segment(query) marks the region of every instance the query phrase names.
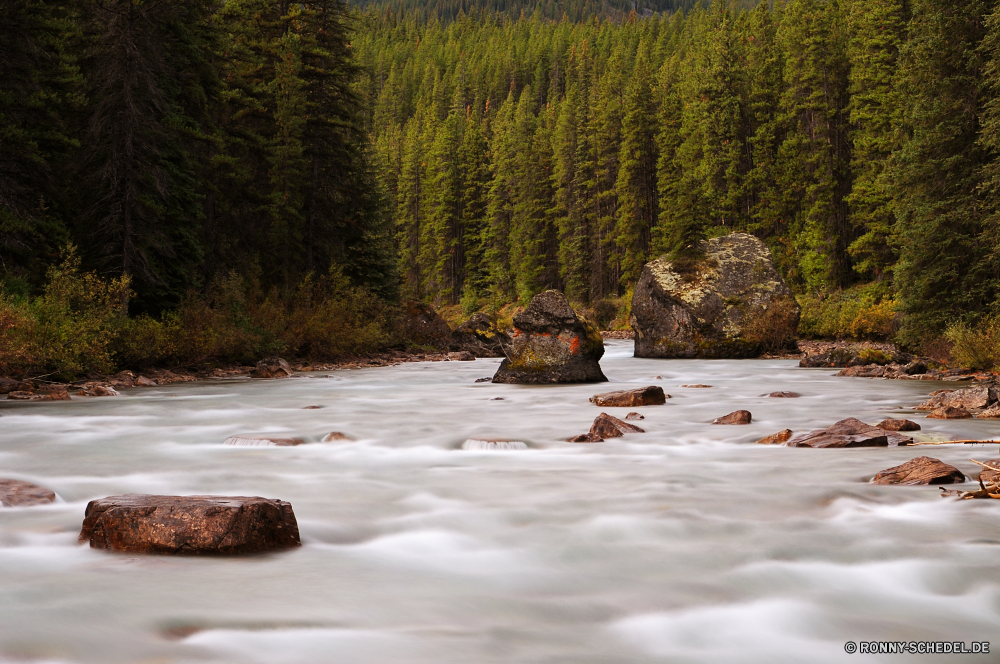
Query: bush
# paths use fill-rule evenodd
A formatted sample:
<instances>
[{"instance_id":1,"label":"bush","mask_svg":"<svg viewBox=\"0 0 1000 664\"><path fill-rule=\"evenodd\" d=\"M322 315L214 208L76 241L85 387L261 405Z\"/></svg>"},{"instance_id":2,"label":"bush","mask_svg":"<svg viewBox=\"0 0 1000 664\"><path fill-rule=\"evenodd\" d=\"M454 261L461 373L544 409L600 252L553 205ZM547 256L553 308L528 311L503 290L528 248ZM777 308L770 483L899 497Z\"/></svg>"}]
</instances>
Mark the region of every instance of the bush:
<instances>
[{"instance_id":1,"label":"bush","mask_svg":"<svg viewBox=\"0 0 1000 664\"><path fill-rule=\"evenodd\" d=\"M771 353L782 351L793 345L796 335L796 314L794 302L789 298L784 298L773 302L760 314L746 317L743 323L742 338L747 341L759 345L762 352Z\"/></svg>"},{"instance_id":2,"label":"bush","mask_svg":"<svg viewBox=\"0 0 1000 664\"><path fill-rule=\"evenodd\" d=\"M891 338L897 330L899 321L898 302L894 297L881 292L885 288L864 286L836 292L816 295L804 295L797 298L802 310L798 331L799 336L807 338L826 338L866 340L885 340Z\"/></svg>"},{"instance_id":3,"label":"bush","mask_svg":"<svg viewBox=\"0 0 1000 664\"><path fill-rule=\"evenodd\" d=\"M944 336L952 344L951 355L961 366L981 370L994 370L1000 367L1000 321L996 318L988 318L974 325L962 322L953 324L947 328Z\"/></svg>"}]
</instances>

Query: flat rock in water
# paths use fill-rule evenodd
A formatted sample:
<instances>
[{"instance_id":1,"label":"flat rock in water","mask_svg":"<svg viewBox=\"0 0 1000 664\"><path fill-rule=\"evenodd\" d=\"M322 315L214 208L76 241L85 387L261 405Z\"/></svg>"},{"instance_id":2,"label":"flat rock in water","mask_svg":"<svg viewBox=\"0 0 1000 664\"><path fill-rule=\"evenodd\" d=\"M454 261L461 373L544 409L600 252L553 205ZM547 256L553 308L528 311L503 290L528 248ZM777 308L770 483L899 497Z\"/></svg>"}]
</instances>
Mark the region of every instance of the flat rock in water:
<instances>
[{"instance_id":1,"label":"flat rock in water","mask_svg":"<svg viewBox=\"0 0 1000 664\"><path fill-rule=\"evenodd\" d=\"M597 406L602 407L632 407L664 404L669 395L666 395L660 386L648 386L630 390L624 390L594 395L589 400Z\"/></svg>"},{"instance_id":2,"label":"flat rock in water","mask_svg":"<svg viewBox=\"0 0 1000 664\"><path fill-rule=\"evenodd\" d=\"M457 351L448 353L448 359L452 361L475 361L476 357L474 354L468 351Z\"/></svg>"},{"instance_id":3,"label":"flat rock in water","mask_svg":"<svg viewBox=\"0 0 1000 664\"><path fill-rule=\"evenodd\" d=\"M777 433L767 436L756 441L757 444L774 445L785 443L793 437L793 431L790 429L786 429Z\"/></svg>"},{"instance_id":4,"label":"flat rock in water","mask_svg":"<svg viewBox=\"0 0 1000 664\"><path fill-rule=\"evenodd\" d=\"M630 412L625 416L624 420L643 420L644 416L640 413L636 412Z\"/></svg>"},{"instance_id":5,"label":"flat rock in water","mask_svg":"<svg viewBox=\"0 0 1000 664\"><path fill-rule=\"evenodd\" d=\"M917 431L921 429L920 425L909 420L903 419L899 419L887 418L878 423L875 427L887 431Z\"/></svg>"},{"instance_id":6,"label":"flat rock in water","mask_svg":"<svg viewBox=\"0 0 1000 664\"><path fill-rule=\"evenodd\" d=\"M686 388L709 388L713 387L711 385L699 384L683 384L679 387Z\"/></svg>"},{"instance_id":7,"label":"flat rock in water","mask_svg":"<svg viewBox=\"0 0 1000 664\"><path fill-rule=\"evenodd\" d=\"M767 396L773 398L799 398L801 395L797 393L789 391L777 391L768 394Z\"/></svg>"},{"instance_id":8,"label":"flat rock in water","mask_svg":"<svg viewBox=\"0 0 1000 664\"><path fill-rule=\"evenodd\" d=\"M87 383L83 387L77 394L78 396L99 397L119 396L119 392L114 388L107 385L91 383Z\"/></svg>"},{"instance_id":9,"label":"flat rock in water","mask_svg":"<svg viewBox=\"0 0 1000 664\"><path fill-rule=\"evenodd\" d=\"M522 441L509 439L495 438L469 438L463 442L461 448L464 450L523 450L528 449L528 445Z\"/></svg>"},{"instance_id":10,"label":"flat rock in water","mask_svg":"<svg viewBox=\"0 0 1000 664\"><path fill-rule=\"evenodd\" d=\"M936 410L944 407L961 408L967 410L985 408L997 401L997 389L985 386L980 386L951 391L944 390L933 393L929 400L917 406L915 410Z\"/></svg>"},{"instance_id":11,"label":"flat rock in water","mask_svg":"<svg viewBox=\"0 0 1000 664\"><path fill-rule=\"evenodd\" d=\"M279 357L270 357L258 361L255 368L251 372L251 377L256 378L282 378L292 376L293 372L287 361Z\"/></svg>"},{"instance_id":12,"label":"flat rock in water","mask_svg":"<svg viewBox=\"0 0 1000 664\"><path fill-rule=\"evenodd\" d=\"M50 503L55 500L55 493L48 489L31 483L12 479L0 479L0 505L7 507L19 507Z\"/></svg>"},{"instance_id":13,"label":"flat rock in water","mask_svg":"<svg viewBox=\"0 0 1000 664\"><path fill-rule=\"evenodd\" d=\"M816 430L794 437L787 442L787 446L794 447L829 448L878 447L892 445L908 445L913 439L897 433L880 429L867 424L855 418L847 418L836 423L825 429Z\"/></svg>"},{"instance_id":14,"label":"flat rock in water","mask_svg":"<svg viewBox=\"0 0 1000 664\"><path fill-rule=\"evenodd\" d=\"M294 446L303 444L305 442L300 438L265 435L247 435L245 436L233 436L228 438L224 441L224 445L237 446L263 447L278 446ZM324 438L324 442L327 442Z\"/></svg>"},{"instance_id":15,"label":"flat rock in water","mask_svg":"<svg viewBox=\"0 0 1000 664\"><path fill-rule=\"evenodd\" d=\"M912 485L945 484L965 482L965 475L958 469L937 459L924 456L913 459L905 463L882 471L875 475L871 482L876 484L893 485L891 484Z\"/></svg>"},{"instance_id":16,"label":"flat rock in water","mask_svg":"<svg viewBox=\"0 0 1000 664\"><path fill-rule=\"evenodd\" d=\"M34 393L36 392L20 391L12 391L7 394L7 399L10 400L35 401L40 401L47 400L45 395Z\"/></svg>"},{"instance_id":17,"label":"flat rock in water","mask_svg":"<svg viewBox=\"0 0 1000 664\"><path fill-rule=\"evenodd\" d=\"M604 353L603 339L595 327L574 311L563 294L553 289L535 296L525 310L513 316L514 325L508 355L502 362L493 378L493 383L538 384L608 382L598 363Z\"/></svg>"},{"instance_id":18,"label":"flat rock in water","mask_svg":"<svg viewBox=\"0 0 1000 664\"><path fill-rule=\"evenodd\" d=\"M984 483L993 482L1000 478L1000 472L981 467L978 477L978 480ZM1000 458L998 458L982 462L994 468L1000 468Z\"/></svg>"},{"instance_id":19,"label":"flat rock in water","mask_svg":"<svg viewBox=\"0 0 1000 664\"><path fill-rule=\"evenodd\" d=\"M581 434L567 439L567 442L582 443L589 443L604 442L604 439L597 435L590 433L585 434Z\"/></svg>"},{"instance_id":20,"label":"flat rock in water","mask_svg":"<svg viewBox=\"0 0 1000 664\"><path fill-rule=\"evenodd\" d=\"M630 324L635 332L635 356L671 358L742 358L759 356L766 347L777 348L793 345L800 312L799 305L773 265L771 252L760 239L745 233L733 233L701 242L699 246L704 257L691 263L673 261L665 255L644 265L632 297Z\"/></svg>"},{"instance_id":21,"label":"flat rock in water","mask_svg":"<svg viewBox=\"0 0 1000 664\"><path fill-rule=\"evenodd\" d=\"M738 410L718 418L712 421L712 424L727 425L743 425L750 424L752 420L752 416L749 410Z\"/></svg>"},{"instance_id":22,"label":"flat rock in water","mask_svg":"<svg viewBox=\"0 0 1000 664\"><path fill-rule=\"evenodd\" d=\"M324 436L321 442L325 443L330 442L345 440L349 440L348 436L340 432L336 431L332 431Z\"/></svg>"},{"instance_id":23,"label":"flat rock in water","mask_svg":"<svg viewBox=\"0 0 1000 664\"><path fill-rule=\"evenodd\" d=\"M125 553L152 554L227 555L264 552L301 546L296 519L290 503L258 497L190 496L167 496L128 494L91 501L88 505L79 539L81 543L89 542L91 547Z\"/></svg>"},{"instance_id":24,"label":"flat rock in water","mask_svg":"<svg viewBox=\"0 0 1000 664\"><path fill-rule=\"evenodd\" d=\"M943 406L928 413L927 418L932 419L961 419L970 418L971 414L966 409L961 407Z\"/></svg>"},{"instance_id":25,"label":"flat rock in water","mask_svg":"<svg viewBox=\"0 0 1000 664\"><path fill-rule=\"evenodd\" d=\"M645 433L643 429L625 422L618 418L609 415L605 413L601 413L594 421L589 434L596 437L605 438L620 437L627 433Z\"/></svg>"}]
</instances>

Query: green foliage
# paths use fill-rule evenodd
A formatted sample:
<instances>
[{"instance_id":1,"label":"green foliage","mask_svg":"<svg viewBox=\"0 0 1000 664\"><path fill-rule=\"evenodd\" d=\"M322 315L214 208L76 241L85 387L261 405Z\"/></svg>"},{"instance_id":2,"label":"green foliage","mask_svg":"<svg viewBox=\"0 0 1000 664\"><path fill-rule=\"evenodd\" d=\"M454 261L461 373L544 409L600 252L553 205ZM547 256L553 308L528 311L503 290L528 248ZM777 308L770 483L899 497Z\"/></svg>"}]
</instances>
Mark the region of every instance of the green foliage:
<instances>
[{"instance_id":1,"label":"green foliage","mask_svg":"<svg viewBox=\"0 0 1000 664\"><path fill-rule=\"evenodd\" d=\"M862 340L884 340L892 338L897 331L899 302L883 287L875 285L812 295L801 295L797 298L802 310L798 331L799 336L809 338L848 338Z\"/></svg>"},{"instance_id":2,"label":"green foliage","mask_svg":"<svg viewBox=\"0 0 1000 664\"><path fill-rule=\"evenodd\" d=\"M994 371L1000 368L1000 319L990 317L982 320L975 324L960 322L952 323L946 330L944 336L951 344L950 352L955 361L961 366L976 369Z\"/></svg>"}]
</instances>

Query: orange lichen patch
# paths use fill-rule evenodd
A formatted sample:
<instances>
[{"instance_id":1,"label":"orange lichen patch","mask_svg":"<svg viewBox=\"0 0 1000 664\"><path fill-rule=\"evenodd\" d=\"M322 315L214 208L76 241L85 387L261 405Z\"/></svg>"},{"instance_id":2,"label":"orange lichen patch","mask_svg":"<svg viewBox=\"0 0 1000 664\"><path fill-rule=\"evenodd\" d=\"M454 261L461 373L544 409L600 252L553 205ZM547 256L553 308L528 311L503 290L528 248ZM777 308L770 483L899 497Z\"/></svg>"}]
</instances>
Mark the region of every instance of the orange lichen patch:
<instances>
[{"instance_id":1,"label":"orange lichen patch","mask_svg":"<svg viewBox=\"0 0 1000 664\"><path fill-rule=\"evenodd\" d=\"M571 354L577 354L580 350L580 340L578 336L574 336L570 342L570 350Z\"/></svg>"}]
</instances>

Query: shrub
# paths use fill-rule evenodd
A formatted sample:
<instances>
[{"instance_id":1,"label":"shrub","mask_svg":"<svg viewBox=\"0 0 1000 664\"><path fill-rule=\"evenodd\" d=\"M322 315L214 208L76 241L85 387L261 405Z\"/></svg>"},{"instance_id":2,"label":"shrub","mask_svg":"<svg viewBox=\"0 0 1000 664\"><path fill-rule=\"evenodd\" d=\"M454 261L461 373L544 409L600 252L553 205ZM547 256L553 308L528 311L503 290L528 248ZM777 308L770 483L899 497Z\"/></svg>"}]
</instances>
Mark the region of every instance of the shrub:
<instances>
[{"instance_id":1,"label":"shrub","mask_svg":"<svg viewBox=\"0 0 1000 664\"><path fill-rule=\"evenodd\" d=\"M961 366L983 370L993 370L1000 367L1000 319L994 318L987 318L975 324L961 322L955 323L948 327L944 336L952 344L951 355Z\"/></svg>"},{"instance_id":2,"label":"shrub","mask_svg":"<svg viewBox=\"0 0 1000 664\"><path fill-rule=\"evenodd\" d=\"M759 345L762 352L778 352L787 348L794 343L796 332L796 314L794 302L789 298L783 298L773 302L760 314L746 317L743 322L742 337L746 341Z\"/></svg>"},{"instance_id":3,"label":"shrub","mask_svg":"<svg viewBox=\"0 0 1000 664\"><path fill-rule=\"evenodd\" d=\"M891 338L898 328L898 300L883 292L884 288L876 286L864 286L846 290L815 295L804 295L797 298L802 310L798 331L800 336L808 338L848 338L860 340L885 340Z\"/></svg>"}]
</instances>

